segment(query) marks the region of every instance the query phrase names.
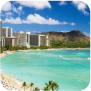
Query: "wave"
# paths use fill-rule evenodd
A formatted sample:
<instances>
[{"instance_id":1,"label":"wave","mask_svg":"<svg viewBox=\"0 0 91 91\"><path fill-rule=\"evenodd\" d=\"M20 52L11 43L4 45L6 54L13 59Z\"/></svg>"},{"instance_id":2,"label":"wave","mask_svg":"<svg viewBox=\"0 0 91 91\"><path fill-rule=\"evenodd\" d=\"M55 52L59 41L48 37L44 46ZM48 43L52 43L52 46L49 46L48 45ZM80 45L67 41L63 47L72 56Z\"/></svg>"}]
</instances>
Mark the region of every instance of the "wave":
<instances>
[{"instance_id":1,"label":"wave","mask_svg":"<svg viewBox=\"0 0 91 91\"><path fill-rule=\"evenodd\" d=\"M62 58L65 59L67 58Z\"/></svg>"},{"instance_id":2,"label":"wave","mask_svg":"<svg viewBox=\"0 0 91 91\"><path fill-rule=\"evenodd\" d=\"M61 54L60 57L62 57Z\"/></svg>"},{"instance_id":3,"label":"wave","mask_svg":"<svg viewBox=\"0 0 91 91\"><path fill-rule=\"evenodd\" d=\"M88 58L89 60L91 59L89 58Z\"/></svg>"}]
</instances>

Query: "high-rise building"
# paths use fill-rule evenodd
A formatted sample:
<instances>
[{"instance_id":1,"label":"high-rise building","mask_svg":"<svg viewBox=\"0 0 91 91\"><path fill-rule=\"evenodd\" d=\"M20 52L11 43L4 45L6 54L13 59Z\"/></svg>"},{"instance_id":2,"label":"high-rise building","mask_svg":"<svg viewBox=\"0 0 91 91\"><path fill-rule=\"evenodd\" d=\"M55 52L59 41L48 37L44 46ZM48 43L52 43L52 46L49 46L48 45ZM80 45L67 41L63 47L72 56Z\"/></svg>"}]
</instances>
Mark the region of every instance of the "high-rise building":
<instances>
[{"instance_id":1,"label":"high-rise building","mask_svg":"<svg viewBox=\"0 0 91 91\"><path fill-rule=\"evenodd\" d=\"M44 46L49 46L50 44L50 38L49 40L48 36L36 34L31 34L30 37L30 45L41 46L46 45Z\"/></svg>"},{"instance_id":2,"label":"high-rise building","mask_svg":"<svg viewBox=\"0 0 91 91\"><path fill-rule=\"evenodd\" d=\"M26 47L30 48L30 32L23 33L25 32L21 31L20 30L18 37L18 45L21 46L28 46Z\"/></svg>"},{"instance_id":3,"label":"high-rise building","mask_svg":"<svg viewBox=\"0 0 91 91\"><path fill-rule=\"evenodd\" d=\"M12 28L8 28L8 37L12 37Z\"/></svg>"},{"instance_id":4,"label":"high-rise building","mask_svg":"<svg viewBox=\"0 0 91 91\"><path fill-rule=\"evenodd\" d=\"M2 27L2 21L0 21L0 48L2 44L1 45L2 41L1 43L1 39Z\"/></svg>"},{"instance_id":5,"label":"high-rise building","mask_svg":"<svg viewBox=\"0 0 91 91\"><path fill-rule=\"evenodd\" d=\"M2 37L12 37L12 28L4 27L2 29Z\"/></svg>"}]
</instances>

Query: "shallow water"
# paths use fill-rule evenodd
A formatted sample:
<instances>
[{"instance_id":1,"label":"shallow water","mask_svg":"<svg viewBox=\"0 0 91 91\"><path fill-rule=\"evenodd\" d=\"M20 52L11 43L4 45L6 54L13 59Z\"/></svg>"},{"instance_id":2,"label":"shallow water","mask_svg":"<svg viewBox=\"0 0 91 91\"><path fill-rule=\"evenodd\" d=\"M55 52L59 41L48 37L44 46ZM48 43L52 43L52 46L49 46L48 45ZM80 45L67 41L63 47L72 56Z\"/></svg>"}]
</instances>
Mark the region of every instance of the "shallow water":
<instances>
[{"instance_id":1,"label":"shallow water","mask_svg":"<svg viewBox=\"0 0 91 91\"><path fill-rule=\"evenodd\" d=\"M12 54L7 55L1 58L1 68L4 73L14 76L20 80L22 81L26 81L28 83L32 82L36 84L34 85L38 87L41 89L45 86L45 82L49 83L47 82L50 80L55 81L57 82L59 86L59 90L77 90L77 91L85 89L89 84L90 78L90 59L89 61L90 55L90 50L88 49L73 50L71 49L57 49L55 50L49 50L34 50L22 52L19 52Z\"/></svg>"}]
</instances>

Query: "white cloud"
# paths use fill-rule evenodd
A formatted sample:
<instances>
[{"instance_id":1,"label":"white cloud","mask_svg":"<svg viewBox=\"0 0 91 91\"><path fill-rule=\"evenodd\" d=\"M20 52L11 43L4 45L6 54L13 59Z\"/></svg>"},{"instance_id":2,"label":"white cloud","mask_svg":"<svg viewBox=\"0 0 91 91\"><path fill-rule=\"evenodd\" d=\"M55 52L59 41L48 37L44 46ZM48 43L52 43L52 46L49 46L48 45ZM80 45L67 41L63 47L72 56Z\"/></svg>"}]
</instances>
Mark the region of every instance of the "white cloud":
<instances>
[{"instance_id":1,"label":"white cloud","mask_svg":"<svg viewBox=\"0 0 91 91\"><path fill-rule=\"evenodd\" d=\"M73 5L75 5L79 11L80 11L86 15L89 15L89 13L85 10L87 7L85 3L80 1L72 1Z\"/></svg>"},{"instance_id":2,"label":"white cloud","mask_svg":"<svg viewBox=\"0 0 91 91\"><path fill-rule=\"evenodd\" d=\"M70 32L71 31L60 31L64 33Z\"/></svg>"},{"instance_id":3,"label":"white cloud","mask_svg":"<svg viewBox=\"0 0 91 91\"><path fill-rule=\"evenodd\" d=\"M4 4L1 9L3 11L10 11L12 9L11 4L12 3L8 2Z\"/></svg>"},{"instance_id":4,"label":"white cloud","mask_svg":"<svg viewBox=\"0 0 91 91\"><path fill-rule=\"evenodd\" d=\"M0 13L0 17L3 16L5 16L1 11Z\"/></svg>"},{"instance_id":5,"label":"white cloud","mask_svg":"<svg viewBox=\"0 0 91 91\"><path fill-rule=\"evenodd\" d=\"M38 14L33 14L35 15L31 14L29 15L28 15L27 19L22 21L24 23L28 23L29 24L34 23L39 24L43 24L54 25L59 24L61 23L57 20L51 18L47 19L46 19Z\"/></svg>"},{"instance_id":6,"label":"white cloud","mask_svg":"<svg viewBox=\"0 0 91 91\"><path fill-rule=\"evenodd\" d=\"M67 5L66 1L60 1L59 5Z\"/></svg>"},{"instance_id":7,"label":"white cloud","mask_svg":"<svg viewBox=\"0 0 91 91\"><path fill-rule=\"evenodd\" d=\"M40 31L34 30L26 30L26 32L36 33L40 33Z\"/></svg>"},{"instance_id":8,"label":"white cloud","mask_svg":"<svg viewBox=\"0 0 91 91\"><path fill-rule=\"evenodd\" d=\"M70 24L73 26L76 24L73 22Z\"/></svg>"},{"instance_id":9,"label":"white cloud","mask_svg":"<svg viewBox=\"0 0 91 91\"><path fill-rule=\"evenodd\" d=\"M15 19L12 17L8 18L10 19L6 18L5 19L3 22L3 23L7 23L16 24L21 24L22 22L20 18L20 17L15 18Z\"/></svg>"},{"instance_id":10,"label":"white cloud","mask_svg":"<svg viewBox=\"0 0 91 91\"><path fill-rule=\"evenodd\" d=\"M22 6L20 6L17 8L13 6L13 12L18 13L20 15L22 11ZM24 11L23 10L23 12L24 12Z\"/></svg>"},{"instance_id":11,"label":"white cloud","mask_svg":"<svg viewBox=\"0 0 91 91\"><path fill-rule=\"evenodd\" d=\"M84 32L83 34L89 37L90 37L90 33Z\"/></svg>"},{"instance_id":12,"label":"white cloud","mask_svg":"<svg viewBox=\"0 0 91 91\"><path fill-rule=\"evenodd\" d=\"M5 13L6 17L11 16L14 14L10 12L7 12Z\"/></svg>"},{"instance_id":13,"label":"white cloud","mask_svg":"<svg viewBox=\"0 0 91 91\"><path fill-rule=\"evenodd\" d=\"M62 25L71 24L64 21L62 22L60 22L57 20L50 18L47 19L43 17L38 14L34 14L33 16L33 14L29 14L26 19L22 19L21 21L20 17L18 17L14 19L13 17L7 18L3 21L3 23L7 23L16 24L23 24L21 23L30 24L41 24L54 25L58 25L58 24ZM75 25L75 23L73 23L70 25Z\"/></svg>"},{"instance_id":14,"label":"white cloud","mask_svg":"<svg viewBox=\"0 0 91 91\"><path fill-rule=\"evenodd\" d=\"M20 3L18 4L28 7L32 7L38 9L51 8L51 6L49 2L47 1L16 1L16 3Z\"/></svg>"},{"instance_id":15,"label":"white cloud","mask_svg":"<svg viewBox=\"0 0 91 91\"><path fill-rule=\"evenodd\" d=\"M18 11L16 7L13 7L13 12L18 13Z\"/></svg>"},{"instance_id":16,"label":"white cloud","mask_svg":"<svg viewBox=\"0 0 91 91\"><path fill-rule=\"evenodd\" d=\"M19 6L17 9L17 10L22 11L22 6Z\"/></svg>"}]
</instances>

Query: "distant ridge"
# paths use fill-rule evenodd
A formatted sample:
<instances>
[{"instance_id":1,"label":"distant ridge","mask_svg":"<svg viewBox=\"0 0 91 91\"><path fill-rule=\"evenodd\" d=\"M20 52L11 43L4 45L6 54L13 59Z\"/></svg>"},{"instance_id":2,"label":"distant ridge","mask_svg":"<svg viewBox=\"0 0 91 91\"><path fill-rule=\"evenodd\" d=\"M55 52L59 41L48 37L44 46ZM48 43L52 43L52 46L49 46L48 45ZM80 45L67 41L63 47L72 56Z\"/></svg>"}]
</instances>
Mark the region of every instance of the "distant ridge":
<instances>
[{"instance_id":1,"label":"distant ridge","mask_svg":"<svg viewBox=\"0 0 91 91\"><path fill-rule=\"evenodd\" d=\"M52 31L48 32L36 33L38 34L47 35L50 39L51 40L58 40L63 41L61 40L68 41L81 41L85 42L88 41L86 42L90 41L90 38L82 33L80 30L73 30L69 32L58 32ZM18 33L13 33L13 36L18 37Z\"/></svg>"},{"instance_id":2,"label":"distant ridge","mask_svg":"<svg viewBox=\"0 0 91 91\"><path fill-rule=\"evenodd\" d=\"M56 31L47 32L39 33L41 34L49 36L50 40L60 40L63 41L61 40L68 41L82 41L87 42L85 41L90 41L90 38L82 33L80 30L73 30L69 32L54 32Z\"/></svg>"}]
</instances>

